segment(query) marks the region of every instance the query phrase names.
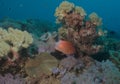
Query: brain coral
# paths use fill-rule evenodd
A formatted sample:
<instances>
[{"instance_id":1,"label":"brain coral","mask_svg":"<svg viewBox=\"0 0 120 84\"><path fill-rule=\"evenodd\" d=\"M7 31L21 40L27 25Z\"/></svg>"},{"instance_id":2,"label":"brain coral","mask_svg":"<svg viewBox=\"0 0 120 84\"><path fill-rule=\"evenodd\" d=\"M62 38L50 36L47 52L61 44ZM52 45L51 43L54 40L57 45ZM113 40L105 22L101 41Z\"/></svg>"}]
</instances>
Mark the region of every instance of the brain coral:
<instances>
[{"instance_id":1,"label":"brain coral","mask_svg":"<svg viewBox=\"0 0 120 84\"><path fill-rule=\"evenodd\" d=\"M23 31L16 29L14 29L10 27L9 29L8 27L8 31L2 28L0 28L0 45L1 49L0 52L0 57L4 57L3 56L7 55L8 52L10 52L10 48L15 49L13 50L17 51L22 48L26 48L30 46L29 45L33 42L33 38L32 37L27 31Z\"/></svg>"}]
</instances>

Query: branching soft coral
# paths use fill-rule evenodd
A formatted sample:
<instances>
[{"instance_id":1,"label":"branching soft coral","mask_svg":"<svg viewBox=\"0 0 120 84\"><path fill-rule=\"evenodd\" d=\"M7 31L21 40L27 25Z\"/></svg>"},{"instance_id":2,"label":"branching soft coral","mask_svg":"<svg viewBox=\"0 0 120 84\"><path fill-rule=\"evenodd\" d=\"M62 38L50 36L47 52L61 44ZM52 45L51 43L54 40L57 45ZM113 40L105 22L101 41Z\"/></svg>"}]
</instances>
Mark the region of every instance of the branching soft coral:
<instances>
[{"instance_id":1,"label":"branching soft coral","mask_svg":"<svg viewBox=\"0 0 120 84\"><path fill-rule=\"evenodd\" d=\"M9 30L6 30L2 28L0 28L0 41L1 39L0 44L1 49L0 52L0 57L4 57L8 55L9 51L10 52L14 55L13 56L14 61L17 57L19 55L17 53L21 48L25 48L29 47L32 42L33 42L33 38L32 37L27 31L23 31L16 29L14 29L10 27L10 28L7 29Z\"/></svg>"},{"instance_id":2,"label":"branching soft coral","mask_svg":"<svg viewBox=\"0 0 120 84\"><path fill-rule=\"evenodd\" d=\"M74 4L72 3L67 2L69 1L65 1L63 2L62 2L60 6L56 8L55 16L58 17L56 21L58 23L63 20L63 18L67 15L65 14L71 12L74 8Z\"/></svg>"},{"instance_id":3,"label":"branching soft coral","mask_svg":"<svg viewBox=\"0 0 120 84\"><path fill-rule=\"evenodd\" d=\"M102 24L102 18L101 18L94 12L90 14L89 17L91 21L93 24L98 26Z\"/></svg>"},{"instance_id":4,"label":"branching soft coral","mask_svg":"<svg viewBox=\"0 0 120 84\"><path fill-rule=\"evenodd\" d=\"M81 53L88 55L96 54L96 53L100 52L103 48L103 46L98 44L96 44L96 42L97 38L98 38L103 35L104 35L104 31L101 31L100 26L101 28L102 23L102 19L95 13L90 14L88 18L86 15L87 15L85 11L82 7L76 6L74 4L67 1L63 1L57 9L56 8L55 15L58 18L55 20L60 21L58 22L62 24L62 26L59 30L58 32L60 36L59 35L60 39L63 39L69 41L73 44L76 49L78 55L81 55ZM62 13L63 17L61 18L60 19ZM64 13L62 12L61 14L61 11L64 11Z\"/></svg>"}]
</instances>

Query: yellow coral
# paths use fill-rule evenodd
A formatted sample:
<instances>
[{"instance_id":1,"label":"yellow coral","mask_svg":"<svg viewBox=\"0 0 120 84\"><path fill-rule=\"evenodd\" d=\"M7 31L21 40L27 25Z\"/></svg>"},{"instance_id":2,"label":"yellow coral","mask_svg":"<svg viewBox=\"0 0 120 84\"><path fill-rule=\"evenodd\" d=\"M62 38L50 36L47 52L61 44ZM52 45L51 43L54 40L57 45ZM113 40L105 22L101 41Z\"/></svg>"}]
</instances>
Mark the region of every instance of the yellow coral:
<instances>
[{"instance_id":1,"label":"yellow coral","mask_svg":"<svg viewBox=\"0 0 120 84\"><path fill-rule=\"evenodd\" d=\"M0 41L4 41L5 36L7 35L7 31L1 28L0 29Z\"/></svg>"},{"instance_id":2,"label":"yellow coral","mask_svg":"<svg viewBox=\"0 0 120 84\"><path fill-rule=\"evenodd\" d=\"M2 41L0 43L0 57L3 57L7 55L10 50L10 47L6 42Z\"/></svg>"},{"instance_id":3,"label":"yellow coral","mask_svg":"<svg viewBox=\"0 0 120 84\"><path fill-rule=\"evenodd\" d=\"M29 45L33 42L33 39L31 35L26 31L23 32L24 37L24 41L22 45L22 47L26 48L30 46Z\"/></svg>"},{"instance_id":4,"label":"yellow coral","mask_svg":"<svg viewBox=\"0 0 120 84\"><path fill-rule=\"evenodd\" d=\"M8 27L8 31L4 29L0 28L0 45L2 46L3 43L6 47L6 48L1 48L0 46L1 50L1 54L2 52L3 51L6 49L6 52L3 52L4 54L0 55L1 56L3 56L5 54L5 56L7 52L8 53L9 48L7 49L8 46L11 47L16 51L17 51L22 48L26 48L30 46L29 45L33 42L33 38L32 37L28 32L19 30L18 29L14 29L10 27L9 29Z\"/></svg>"},{"instance_id":5,"label":"yellow coral","mask_svg":"<svg viewBox=\"0 0 120 84\"><path fill-rule=\"evenodd\" d=\"M89 17L92 23L98 26L100 26L102 23L102 18L101 18L94 12L90 14Z\"/></svg>"},{"instance_id":6,"label":"yellow coral","mask_svg":"<svg viewBox=\"0 0 120 84\"><path fill-rule=\"evenodd\" d=\"M67 1L63 1L59 6L60 7L57 7L54 15L58 18L58 21L63 19L67 13L71 12L71 10L72 12L74 8L74 4Z\"/></svg>"},{"instance_id":7,"label":"yellow coral","mask_svg":"<svg viewBox=\"0 0 120 84\"><path fill-rule=\"evenodd\" d=\"M82 16L86 16L87 15L85 11L82 7L76 6L75 9L75 13L80 14Z\"/></svg>"}]
</instances>

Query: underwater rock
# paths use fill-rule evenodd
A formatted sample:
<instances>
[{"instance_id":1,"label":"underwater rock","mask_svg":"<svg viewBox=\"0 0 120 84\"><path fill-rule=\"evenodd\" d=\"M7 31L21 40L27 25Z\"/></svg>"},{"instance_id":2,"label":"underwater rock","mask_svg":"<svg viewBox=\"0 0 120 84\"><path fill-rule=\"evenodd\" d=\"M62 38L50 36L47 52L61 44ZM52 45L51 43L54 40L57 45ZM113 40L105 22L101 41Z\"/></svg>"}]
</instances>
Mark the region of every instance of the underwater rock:
<instances>
[{"instance_id":1,"label":"underwater rock","mask_svg":"<svg viewBox=\"0 0 120 84\"><path fill-rule=\"evenodd\" d=\"M38 52L39 54L43 52L45 52L50 53L55 51L54 46L55 48L56 40L57 36L58 36L56 31L55 31L51 33L49 32L48 32L44 34L40 37L40 41L38 41L36 45L38 45Z\"/></svg>"},{"instance_id":2,"label":"underwater rock","mask_svg":"<svg viewBox=\"0 0 120 84\"><path fill-rule=\"evenodd\" d=\"M31 59L28 60L25 64L25 69L28 75L34 77L38 77L43 74L50 75L51 73L52 68L56 67L58 64L58 62L56 58L55 58L51 55L47 53L41 53L41 54L36 56L35 58Z\"/></svg>"},{"instance_id":3,"label":"underwater rock","mask_svg":"<svg viewBox=\"0 0 120 84\"><path fill-rule=\"evenodd\" d=\"M57 36L57 32L55 31L51 33L49 32L48 32L44 34L40 37L40 40L44 42L50 41L54 39L54 41Z\"/></svg>"}]
</instances>

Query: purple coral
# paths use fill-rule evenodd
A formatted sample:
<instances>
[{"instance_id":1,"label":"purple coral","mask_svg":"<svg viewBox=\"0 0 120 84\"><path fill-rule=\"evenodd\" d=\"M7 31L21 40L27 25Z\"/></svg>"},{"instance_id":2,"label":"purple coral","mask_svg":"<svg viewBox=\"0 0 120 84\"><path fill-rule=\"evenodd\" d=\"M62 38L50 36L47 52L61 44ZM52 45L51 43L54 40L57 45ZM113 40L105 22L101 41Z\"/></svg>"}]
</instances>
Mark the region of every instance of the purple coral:
<instances>
[{"instance_id":1,"label":"purple coral","mask_svg":"<svg viewBox=\"0 0 120 84\"><path fill-rule=\"evenodd\" d=\"M108 61L98 62L97 61L86 70L84 70L84 72L80 74L75 75L74 73L69 72L65 73L65 74L61 79L61 84L72 84L74 82L76 84L119 84L120 82L120 75L119 75L120 73L118 69L118 68L115 67L115 66L111 61L107 60Z\"/></svg>"},{"instance_id":2,"label":"purple coral","mask_svg":"<svg viewBox=\"0 0 120 84\"><path fill-rule=\"evenodd\" d=\"M13 76L12 74L5 74L4 76L0 75L0 84L26 84L26 82L24 78L22 78L18 75Z\"/></svg>"},{"instance_id":3,"label":"purple coral","mask_svg":"<svg viewBox=\"0 0 120 84\"><path fill-rule=\"evenodd\" d=\"M62 61L61 59L60 66L61 66L65 69L69 71L70 70L77 64L77 60L72 56L68 56L68 57L63 59Z\"/></svg>"},{"instance_id":4,"label":"purple coral","mask_svg":"<svg viewBox=\"0 0 120 84\"><path fill-rule=\"evenodd\" d=\"M49 53L54 51L54 48L55 44L53 43L54 44L50 43L46 43L42 42L44 43L40 43L40 45L38 49L38 53L41 54L39 53L45 52Z\"/></svg>"}]
</instances>

